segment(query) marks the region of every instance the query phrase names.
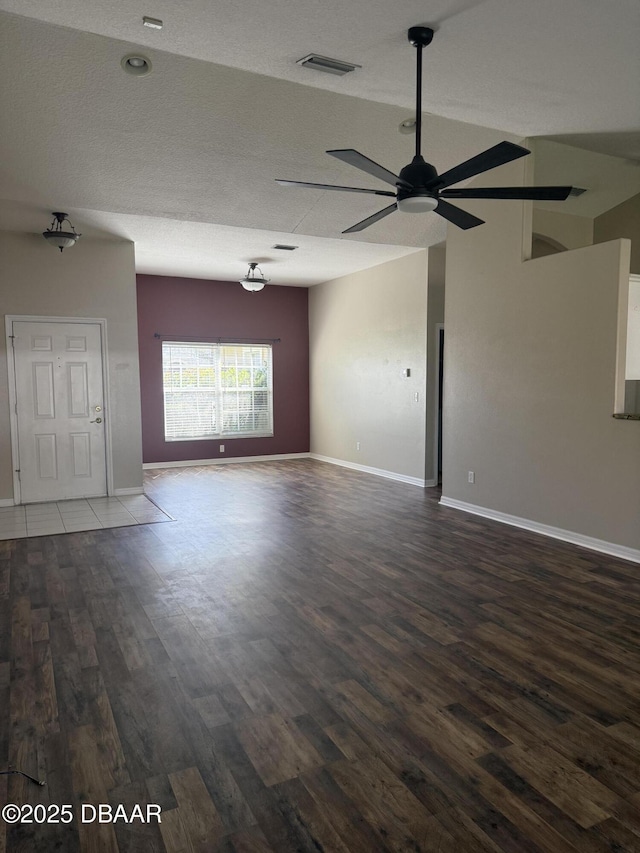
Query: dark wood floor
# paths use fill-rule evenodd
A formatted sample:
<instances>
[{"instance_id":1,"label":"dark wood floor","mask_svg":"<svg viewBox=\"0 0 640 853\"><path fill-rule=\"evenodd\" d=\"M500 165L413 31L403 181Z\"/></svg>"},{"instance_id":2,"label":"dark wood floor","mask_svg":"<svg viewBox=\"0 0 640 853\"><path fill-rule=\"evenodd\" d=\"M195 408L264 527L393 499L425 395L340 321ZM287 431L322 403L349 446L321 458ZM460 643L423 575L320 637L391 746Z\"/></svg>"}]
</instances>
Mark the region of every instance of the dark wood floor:
<instances>
[{"instance_id":1,"label":"dark wood floor","mask_svg":"<svg viewBox=\"0 0 640 853\"><path fill-rule=\"evenodd\" d=\"M73 804L77 816L70 825L0 824L0 851L136 851L247 853L372 853L376 851L605 853L640 850L640 567L440 507L436 493L307 460L162 471L148 477L148 494L179 521L164 524L0 542L0 761L47 781L43 789L18 776L0 776L0 802ZM81 803L161 804L162 824L82 824L77 818Z\"/></svg>"}]
</instances>

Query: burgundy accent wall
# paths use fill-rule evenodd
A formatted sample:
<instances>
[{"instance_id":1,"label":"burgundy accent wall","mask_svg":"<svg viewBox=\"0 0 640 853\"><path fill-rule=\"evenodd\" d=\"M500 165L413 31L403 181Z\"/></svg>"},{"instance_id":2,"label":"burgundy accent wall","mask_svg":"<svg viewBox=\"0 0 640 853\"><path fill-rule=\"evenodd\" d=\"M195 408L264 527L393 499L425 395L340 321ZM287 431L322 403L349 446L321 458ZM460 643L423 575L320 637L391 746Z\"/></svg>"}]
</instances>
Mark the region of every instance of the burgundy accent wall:
<instances>
[{"instance_id":1,"label":"burgundy accent wall","mask_svg":"<svg viewBox=\"0 0 640 853\"><path fill-rule=\"evenodd\" d=\"M238 283L147 275L137 275L137 294L142 414L143 458L144 463L308 452L310 447L309 406L309 365L308 290L302 287L268 286L258 293L247 292ZM154 338L156 331L166 340L206 341L211 338L248 338L263 341L280 337L280 342L273 344L273 380L274 436L259 438L218 438L211 440L179 441L165 442L164 435L161 338ZM225 444L225 453L219 453L219 443Z\"/></svg>"}]
</instances>

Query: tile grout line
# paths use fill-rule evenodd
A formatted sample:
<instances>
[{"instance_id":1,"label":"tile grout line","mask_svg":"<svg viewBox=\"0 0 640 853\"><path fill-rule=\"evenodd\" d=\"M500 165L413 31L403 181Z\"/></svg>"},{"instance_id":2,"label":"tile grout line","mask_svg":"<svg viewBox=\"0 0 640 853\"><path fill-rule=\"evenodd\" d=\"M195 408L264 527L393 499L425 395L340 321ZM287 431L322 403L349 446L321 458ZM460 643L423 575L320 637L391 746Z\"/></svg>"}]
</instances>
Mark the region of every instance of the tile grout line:
<instances>
[{"instance_id":1,"label":"tile grout line","mask_svg":"<svg viewBox=\"0 0 640 853\"><path fill-rule=\"evenodd\" d=\"M118 498L111 497L92 499L76 499L72 500L3 508L0 514L0 541L35 536L54 535L129 526L136 526L176 520L145 495L136 496L136 501L129 500L125 503ZM130 511L127 504L135 511Z\"/></svg>"}]
</instances>

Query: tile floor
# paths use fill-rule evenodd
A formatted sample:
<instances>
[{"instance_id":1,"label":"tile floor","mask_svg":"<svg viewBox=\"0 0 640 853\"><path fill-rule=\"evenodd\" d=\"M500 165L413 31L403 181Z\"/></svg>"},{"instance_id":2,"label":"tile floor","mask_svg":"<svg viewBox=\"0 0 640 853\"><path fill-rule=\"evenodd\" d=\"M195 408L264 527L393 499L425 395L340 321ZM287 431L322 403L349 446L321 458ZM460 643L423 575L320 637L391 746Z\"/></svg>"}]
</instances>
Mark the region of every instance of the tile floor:
<instances>
[{"instance_id":1,"label":"tile floor","mask_svg":"<svg viewBox=\"0 0 640 853\"><path fill-rule=\"evenodd\" d=\"M23 506L0 507L0 540L37 536L168 521L174 520L158 507L143 494L119 497L103 497L34 504Z\"/></svg>"}]
</instances>

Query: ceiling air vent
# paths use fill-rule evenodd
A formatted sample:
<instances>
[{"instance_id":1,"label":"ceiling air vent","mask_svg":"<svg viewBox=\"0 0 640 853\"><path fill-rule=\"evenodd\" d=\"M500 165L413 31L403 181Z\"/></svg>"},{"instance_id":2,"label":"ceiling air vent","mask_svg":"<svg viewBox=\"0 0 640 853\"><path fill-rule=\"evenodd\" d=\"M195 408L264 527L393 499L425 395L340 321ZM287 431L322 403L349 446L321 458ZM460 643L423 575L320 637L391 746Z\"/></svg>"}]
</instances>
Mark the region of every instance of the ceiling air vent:
<instances>
[{"instance_id":1,"label":"ceiling air vent","mask_svg":"<svg viewBox=\"0 0 640 853\"><path fill-rule=\"evenodd\" d=\"M310 54L296 61L296 64L316 70L341 76L353 71L362 66L354 64L314 54Z\"/></svg>"},{"instance_id":2,"label":"ceiling air vent","mask_svg":"<svg viewBox=\"0 0 640 853\"><path fill-rule=\"evenodd\" d=\"M287 251L292 251L298 248L298 246L282 244L276 244L272 246L273 249Z\"/></svg>"},{"instance_id":3,"label":"ceiling air vent","mask_svg":"<svg viewBox=\"0 0 640 853\"><path fill-rule=\"evenodd\" d=\"M578 197L585 193L587 190L584 188L576 187L572 187L569 194L569 197Z\"/></svg>"}]
</instances>

